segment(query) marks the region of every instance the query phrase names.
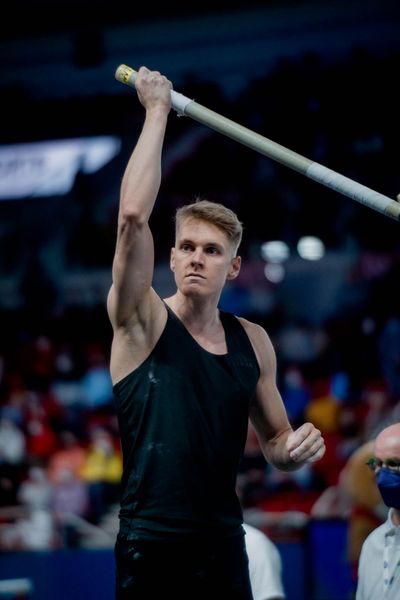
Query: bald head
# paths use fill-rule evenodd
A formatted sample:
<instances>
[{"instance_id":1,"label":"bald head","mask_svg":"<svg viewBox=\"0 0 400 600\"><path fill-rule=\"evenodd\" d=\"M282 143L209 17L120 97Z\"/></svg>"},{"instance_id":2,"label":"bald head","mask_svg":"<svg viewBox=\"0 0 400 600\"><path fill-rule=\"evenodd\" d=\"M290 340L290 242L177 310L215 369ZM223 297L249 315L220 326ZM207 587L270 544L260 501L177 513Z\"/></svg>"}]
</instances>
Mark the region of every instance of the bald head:
<instances>
[{"instance_id":1,"label":"bald head","mask_svg":"<svg viewBox=\"0 0 400 600\"><path fill-rule=\"evenodd\" d=\"M382 430L375 439L375 460L380 469L375 470L376 482L385 505L393 509L391 518L395 525L400 525L400 476L398 471L400 462L400 422L389 426Z\"/></svg>"},{"instance_id":2,"label":"bald head","mask_svg":"<svg viewBox=\"0 0 400 600\"><path fill-rule=\"evenodd\" d=\"M375 443L375 456L383 461L390 459L396 458L400 460L400 423L396 423L387 427L380 432L376 438Z\"/></svg>"}]
</instances>

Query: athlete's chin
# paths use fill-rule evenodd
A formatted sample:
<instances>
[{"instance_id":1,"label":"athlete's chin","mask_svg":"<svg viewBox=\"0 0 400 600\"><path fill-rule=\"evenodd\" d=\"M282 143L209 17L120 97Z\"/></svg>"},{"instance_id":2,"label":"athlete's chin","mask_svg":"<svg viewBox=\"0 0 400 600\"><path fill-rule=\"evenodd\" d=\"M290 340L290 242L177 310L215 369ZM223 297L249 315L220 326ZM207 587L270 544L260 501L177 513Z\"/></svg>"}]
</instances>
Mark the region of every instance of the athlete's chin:
<instances>
[{"instance_id":1,"label":"athlete's chin","mask_svg":"<svg viewBox=\"0 0 400 600\"><path fill-rule=\"evenodd\" d=\"M208 295L209 291L208 291L201 285L195 283L193 284L187 282L181 287L181 291L184 295L192 297L203 297L207 295Z\"/></svg>"}]
</instances>

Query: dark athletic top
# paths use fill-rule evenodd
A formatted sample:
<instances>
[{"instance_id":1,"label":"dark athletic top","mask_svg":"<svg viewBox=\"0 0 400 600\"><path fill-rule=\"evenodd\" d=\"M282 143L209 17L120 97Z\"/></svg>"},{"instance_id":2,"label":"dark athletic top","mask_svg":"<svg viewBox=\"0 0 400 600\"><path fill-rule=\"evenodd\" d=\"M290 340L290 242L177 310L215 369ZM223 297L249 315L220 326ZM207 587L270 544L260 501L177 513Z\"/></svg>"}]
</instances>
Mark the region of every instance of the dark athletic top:
<instances>
[{"instance_id":1,"label":"dark athletic top","mask_svg":"<svg viewBox=\"0 0 400 600\"><path fill-rule=\"evenodd\" d=\"M114 385L124 465L121 489L120 528L134 540L169 540L180 539L184 536L229 536L242 534L242 511L236 493L237 469L244 450L247 433L249 406L254 395L260 372L257 360L249 338L239 320L231 314L219 311L225 332L228 351L227 355L215 355L202 348L169 307L166 325L154 349L141 365Z\"/></svg>"}]
</instances>

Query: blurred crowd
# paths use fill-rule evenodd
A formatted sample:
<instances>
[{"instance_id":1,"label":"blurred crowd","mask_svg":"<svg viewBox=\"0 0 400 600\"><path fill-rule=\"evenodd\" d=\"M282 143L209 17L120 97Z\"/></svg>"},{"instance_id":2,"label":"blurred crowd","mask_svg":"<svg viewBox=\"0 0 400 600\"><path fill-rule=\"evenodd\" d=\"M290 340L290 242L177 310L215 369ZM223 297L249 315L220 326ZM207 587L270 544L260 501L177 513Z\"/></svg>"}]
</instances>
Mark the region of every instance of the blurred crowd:
<instances>
[{"instance_id":1,"label":"blurred crowd","mask_svg":"<svg viewBox=\"0 0 400 600\"><path fill-rule=\"evenodd\" d=\"M38 335L24 330L1 358L0 453L0 547L7 550L58 547L81 544L96 527L112 533L109 537L100 536L100 543L110 543L115 529L122 461L108 365L109 335L88 340L85 333L96 328L88 327L87 310L74 310L75 333L60 325L67 316L60 316L45 333ZM344 371L333 372L328 376L310 379L305 368L295 362L285 363L279 374L281 393L293 425L309 420L322 430L328 450L322 460L292 473L279 472L268 465L263 457L255 434L250 424L246 448L239 475L242 503L245 510L257 508L268 513L294 511L317 517L350 516L351 503L338 493L342 474L349 460L361 446L373 439L382 424L393 419L400 419L399 370L394 374L383 370L380 379L366 379L352 390L351 374ZM107 315L99 309L97 313L97 334L104 332Z\"/></svg>"},{"instance_id":2,"label":"blurred crowd","mask_svg":"<svg viewBox=\"0 0 400 600\"><path fill-rule=\"evenodd\" d=\"M8 550L59 547L65 545L76 545L79 541L79 531L88 532L91 524L95 528L119 500L119 483L122 471L122 463L116 419L114 411L106 348L94 341L80 347L78 356L66 339L61 342L44 335L30 339L19 340L16 357L11 350L3 364L4 369L1 382L2 400L0 411L0 531L0 546Z\"/></svg>"}]
</instances>

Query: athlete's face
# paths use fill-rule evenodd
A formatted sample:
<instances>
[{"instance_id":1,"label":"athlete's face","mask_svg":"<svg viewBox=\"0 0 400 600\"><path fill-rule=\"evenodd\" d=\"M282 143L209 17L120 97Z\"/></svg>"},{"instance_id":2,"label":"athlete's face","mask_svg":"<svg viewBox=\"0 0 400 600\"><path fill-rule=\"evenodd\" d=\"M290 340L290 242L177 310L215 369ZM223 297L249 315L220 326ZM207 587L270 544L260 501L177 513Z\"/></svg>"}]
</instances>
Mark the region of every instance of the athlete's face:
<instances>
[{"instance_id":1,"label":"athlete's face","mask_svg":"<svg viewBox=\"0 0 400 600\"><path fill-rule=\"evenodd\" d=\"M227 280L234 279L239 274L241 261L240 257L234 257L232 246L224 232L214 225L206 221L188 217L180 226L176 236L175 245L172 249L170 262L171 268L174 273L177 286L182 293L188 295L200 295L219 294Z\"/></svg>"}]
</instances>

